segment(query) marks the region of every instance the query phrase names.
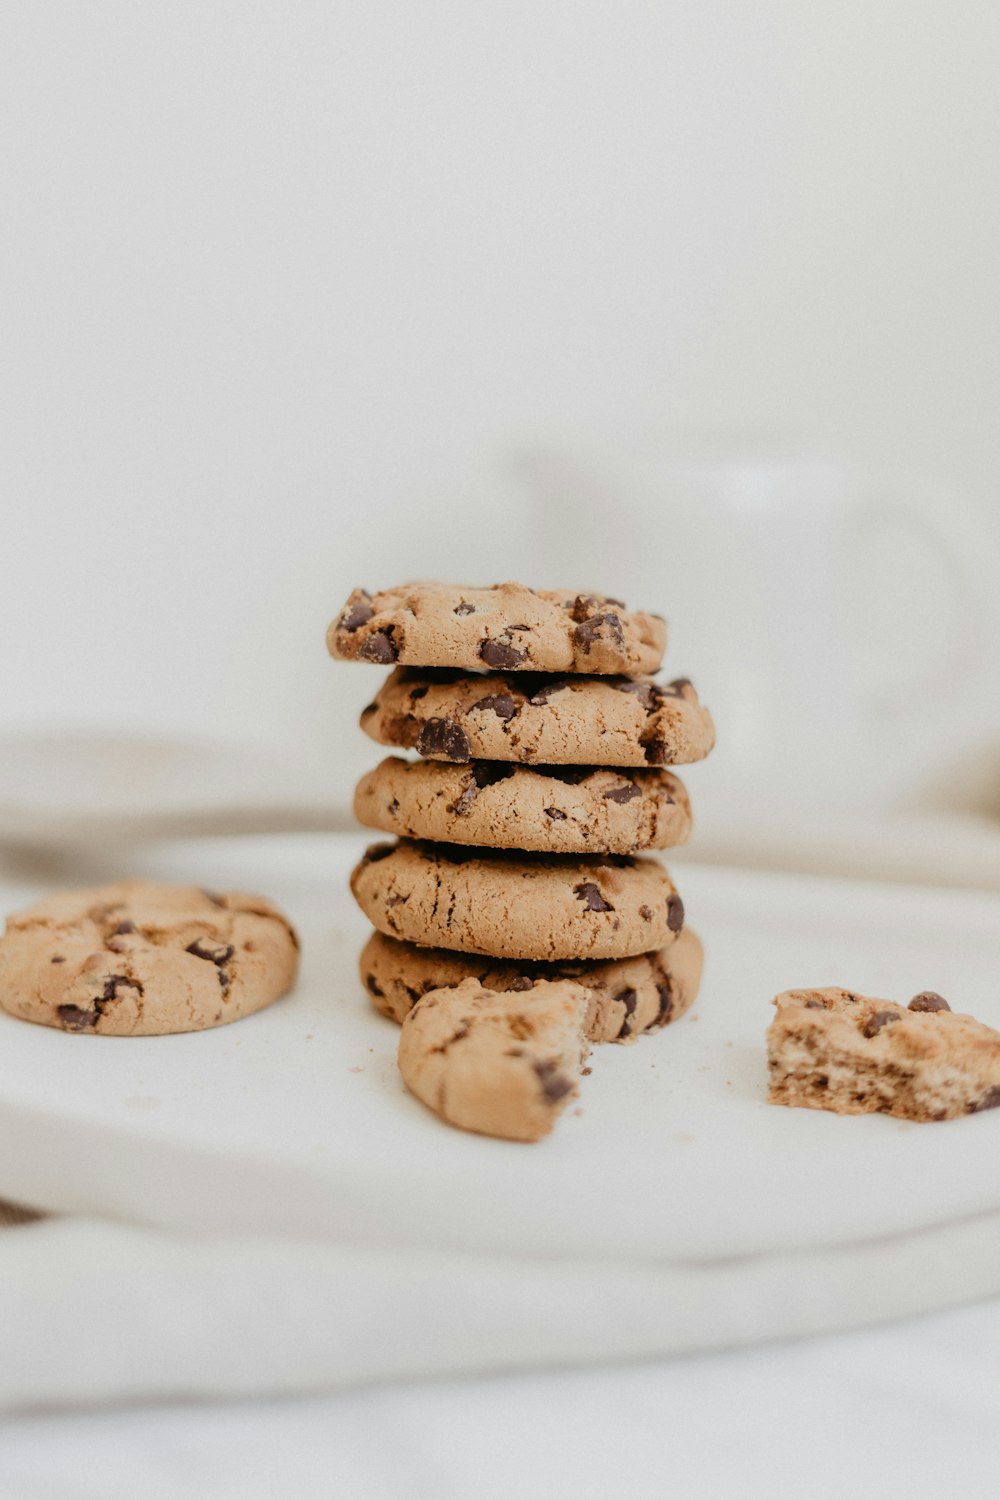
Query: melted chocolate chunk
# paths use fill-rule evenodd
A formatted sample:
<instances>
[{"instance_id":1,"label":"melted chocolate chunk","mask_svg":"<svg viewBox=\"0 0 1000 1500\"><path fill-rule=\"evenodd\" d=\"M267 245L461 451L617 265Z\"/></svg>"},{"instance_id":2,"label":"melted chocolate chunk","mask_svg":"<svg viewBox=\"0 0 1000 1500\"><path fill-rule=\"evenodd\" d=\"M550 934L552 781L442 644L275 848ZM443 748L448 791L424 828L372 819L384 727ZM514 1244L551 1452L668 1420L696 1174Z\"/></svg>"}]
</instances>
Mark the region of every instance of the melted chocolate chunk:
<instances>
[{"instance_id":1,"label":"melted chocolate chunk","mask_svg":"<svg viewBox=\"0 0 1000 1500\"><path fill-rule=\"evenodd\" d=\"M604 899L598 886L592 882L582 882L574 887L574 893L585 905L588 910L595 911L614 911L613 906Z\"/></svg>"},{"instance_id":2,"label":"melted chocolate chunk","mask_svg":"<svg viewBox=\"0 0 1000 1500\"><path fill-rule=\"evenodd\" d=\"M969 1108L969 1113L976 1113L1000 1107L1000 1086L994 1086L978 1101Z\"/></svg>"},{"instance_id":3,"label":"melted chocolate chunk","mask_svg":"<svg viewBox=\"0 0 1000 1500\"><path fill-rule=\"evenodd\" d=\"M395 627L390 625L383 630L373 632L362 645L358 653L359 659L383 665L391 664L398 659L399 650L392 638Z\"/></svg>"},{"instance_id":4,"label":"melted chocolate chunk","mask_svg":"<svg viewBox=\"0 0 1000 1500\"><path fill-rule=\"evenodd\" d=\"M198 938L186 947L186 951L198 958L221 966L228 962L235 952L233 945L215 943L208 939Z\"/></svg>"},{"instance_id":5,"label":"melted chocolate chunk","mask_svg":"<svg viewBox=\"0 0 1000 1500\"><path fill-rule=\"evenodd\" d=\"M507 670L517 667L526 657L526 653L516 648L509 640L505 641L501 638L496 640L484 639L480 645L479 656L491 667L498 670Z\"/></svg>"},{"instance_id":6,"label":"melted chocolate chunk","mask_svg":"<svg viewBox=\"0 0 1000 1500\"><path fill-rule=\"evenodd\" d=\"M826 1005L820 1000L813 999L805 1001L805 1008L814 1009L824 1011L827 1009Z\"/></svg>"},{"instance_id":7,"label":"melted chocolate chunk","mask_svg":"<svg viewBox=\"0 0 1000 1500\"><path fill-rule=\"evenodd\" d=\"M653 737L642 742L645 760L650 764L660 766L666 764L666 741L660 737Z\"/></svg>"},{"instance_id":8,"label":"melted chocolate chunk","mask_svg":"<svg viewBox=\"0 0 1000 1500\"><path fill-rule=\"evenodd\" d=\"M620 652L624 647L624 635L619 616L611 611L593 615L576 626L573 632L573 642L587 654L596 641L606 633L612 643Z\"/></svg>"},{"instance_id":9,"label":"melted chocolate chunk","mask_svg":"<svg viewBox=\"0 0 1000 1500\"><path fill-rule=\"evenodd\" d=\"M66 960L65 957L60 955L55 955L51 957L50 962L54 964L61 964L67 961Z\"/></svg>"},{"instance_id":10,"label":"melted chocolate chunk","mask_svg":"<svg viewBox=\"0 0 1000 1500\"><path fill-rule=\"evenodd\" d=\"M136 932L136 924L131 920L124 920L117 924L110 935L115 936L128 934Z\"/></svg>"},{"instance_id":11,"label":"melted chocolate chunk","mask_svg":"<svg viewBox=\"0 0 1000 1500\"><path fill-rule=\"evenodd\" d=\"M633 783L629 783L625 787L612 789L604 793L604 799L619 804L625 804L634 799L642 797L642 789Z\"/></svg>"},{"instance_id":12,"label":"melted chocolate chunk","mask_svg":"<svg viewBox=\"0 0 1000 1500\"><path fill-rule=\"evenodd\" d=\"M415 746L421 755L431 758L442 758L457 762L464 762L470 760L470 746L468 738L459 723L452 719L435 717L428 720L422 727Z\"/></svg>"},{"instance_id":13,"label":"melted chocolate chunk","mask_svg":"<svg viewBox=\"0 0 1000 1500\"><path fill-rule=\"evenodd\" d=\"M600 596L590 595L577 595L569 607L572 620L582 623L599 611L604 602Z\"/></svg>"},{"instance_id":14,"label":"melted chocolate chunk","mask_svg":"<svg viewBox=\"0 0 1000 1500\"><path fill-rule=\"evenodd\" d=\"M547 817L554 820L566 820L566 814L560 810L554 807L550 807L543 810Z\"/></svg>"},{"instance_id":15,"label":"melted chocolate chunk","mask_svg":"<svg viewBox=\"0 0 1000 1500\"><path fill-rule=\"evenodd\" d=\"M82 1032L96 1027L101 1013L97 1008L86 1010L71 1004L65 1004L58 1007L57 1012L64 1029L73 1032Z\"/></svg>"},{"instance_id":16,"label":"melted chocolate chunk","mask_svg":"<svg viewBox=\"0 0 1000 1500\"><path fill-rule=\"evenodd\" d=\"M453 802L446 805L446 811L458 816L463 816L468 812L477 794L478 789L475 779L471 778L466 785L458 798Z\"/></svg>"},{"instance_id":17,"label":"melted chocolate chunk","mask_svg":"<svg viewBox=\"0 0 1000 1500\"><path fill-rule=\"evenodd\" d=\"M631 1020L637 1005L637 993L634 988L629 987L614 996L614 999L623 1003L625 1010L625 1015L618 1033L618 1039L626 1039L633 1031Z\"/></svg>"},{"instance_id":18,"label":"melted chocolate chunk","mask_svg":"<svg viewBox=\"0 0 1000 1500\"><path fill-rule=\"evenodd\" d=\"M683 928L685 917L684 906L680 896L675 893L669 897L667 905L667 921L668 929L673 932L679 932Z\"/></svg>"},{"instance_id":19,"label":"melted chocolate chunk","mask_svg":"<svg viewBox=\"0 0 1000 1500\"><path fill-rule=\"evenodd\" d=\"M937 992L926 991L918 994L909 1002L908 1009L914 1012L934 1012L945 1011L950 1012L951 1008L948 1002Z\"/></svg>"},{"instance_id":20,"label":"melted chocolate chunk","mask_svg":"<svg viewBox=\"0 0 1000 1500\"><path fill-rule=\"evenodd\" d=\"M491 711L504 721L508 721L516 715L517 705L513 697L505 693L501 693L488 696L479 700L472 705L473 710Z\"/></svg>"},{"instance_id":21,"label":"melted chocolate chunk","mask_svg":"<svg viewBox=\"0 0 1000 1500\"><path fill-rule=\"evenodd\" d=\"M378 983L374 975L370 973L365 975L365 983L368 990L373 996L384 998L384 991Z\"/></svg>"},{"instance_id":22,"label":"melted chocolate chunk","mask_svg":"<svg viewBox=\"0 0 1000 1500\"><path fill-rule=\"evenodd\" d=\"M666 1025L670 1018L674 1007L672 987L669 981L665 980L657 983L656 987L660 1002L659 1009L653 1025L660 1026Z\"/></svg>"},{"instance_id":23,"label":"melted chocolate chunk","mask_svg":"<svg viewBox=\"0 0 1000 1500\"><path fill-rule=\"evenodd\" d=\"M659 696L666 697L683 698L685 689L694 687L689 678L682 677L673 680L665 686L656 685Z\"/></svg>"},{"instance_id":24,"label":"melted chocolate chunk","mask_svg":"<svg viewBox=\"0 0 1000 1500\"><path fill-rule=\"evenodd\" d=\"M507 987L508 992L524 992L530 990L534 987L534 981L529 975L518 975Z\"/></svg>"},{"instance_id":25,"label":"melted chocolate chunk","mask_svg":"<svg viewBox=\"0 0 1000 1500\"><path fill-rule=\"evenodd\" d=\"M896 1011L882 1010L874 1013L866 1020L862 1027L862 1034L868 1038L873 1038L886 1026L897 1022L900 1018Z\"/></svg>"},{"instance_id":26,"label":"melted chocolate chunk","mask_svg":"<svg viewBox=\"0 0 1000 1500\"><path fill-rule=\"evenodd\" d=\"M374 611L370 603L365 600L354 604L341 619L340 628L346 632L353 633L359 628L373 618Z\"/></svg>"},{"instance_id":27,"label":"melted chocolate chunk","mask_svg":"<svg viewBox=\"0 0 1000 1500\"><path fill-rule=\"evenodd\" d=\"M647 922L651 921L653 917L653 911L648 905L644 904L640 906L639 911L640 917Z\"/></svg>"},{"instance_id":28,"label":"melted chocolate chunk","mask_svg":"<svg viewBox=\"0 0 1000 1500\"><path fill-rule=\"evenodd\" d=\"M532 1064L544 1094L548 1102L555 1103L573 1091L573 1082L560 1072L556 1063L550 1061L540 1062L536 1061Z\"/></svg>"},{"instance_id":29,"label":"melted chocolate chunk","mask_svg":"<svg viewBox=\"0 0 1000 1500\"><path fill-rule=\"evenodd\" d=\"M468 615L474 613L476 608L473 604L463 600L455 607L453 613L460 616Z\"/></svg>"},{"instance_id":30,"label":"melted chocolate chunk","mask_svg":"<svg viewBox=\"0 0 1000 1500\"><path fill-rule=\"evenodd\" d=\"M570 687L570 683L563 678L546 683L535 691L528 699L533 706L547 706L552 696L556 693Z\"/></svg>"}]
</instances>

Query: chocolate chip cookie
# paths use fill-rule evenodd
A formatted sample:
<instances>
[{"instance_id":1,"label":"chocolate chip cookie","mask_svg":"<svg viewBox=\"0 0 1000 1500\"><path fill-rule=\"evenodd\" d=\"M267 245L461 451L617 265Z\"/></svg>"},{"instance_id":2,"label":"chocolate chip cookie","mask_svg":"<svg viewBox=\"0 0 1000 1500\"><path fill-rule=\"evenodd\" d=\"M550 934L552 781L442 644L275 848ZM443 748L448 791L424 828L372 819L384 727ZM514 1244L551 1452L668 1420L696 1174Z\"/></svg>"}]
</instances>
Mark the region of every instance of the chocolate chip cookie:
<instances>
[{"instance_id":1,"label":"chocolate chip cookie","mask_svg":"<svg viewBox=\"0 0 1000 1500\"><path fill-rule=\"evenodd\" d=\"M474 977L486 990L523 991L539 980L555 982L570 979L583 985L595 996L586 1031L591 1043L632 1042L642 1033L660 1028L684 1015L697 998L703 962L702 944L691 928L684 927L674 943L657 952L606 962L499 962L486 957L438 949L422 948L374 932L360 955L360 975L374 1008L390 1019L400 1024L419 998L430 990L454 986Z\"/></svg>"},{"instance_id":2,"label":"chocolate chip cookie","mask_svg":"<svg viewBox=\"0 0 1000 1500\"><path fill-rule=\"evenodd\" d=\"M361 726L371 738L384 745L415 750L425 758L462 762L479 759L526 763L637 767L685 764L704 759L715 745L715 728L693 685L684 678L664 685L647 678L577 676L568 678L512 673L480 675L401 668L393 673L361 716Z\"/></svg>"},{"instance_id":3,"label":"chocolate chip cookie","mask_svg":"<svg viewBox=\"0 0 1000 1500\"><path fill-rule=\"evenodd\" d=\"M403 840L397 843L372 845L350 877L354 897L374 926L386 935L423 945L517 959L620 958L661 948L674 941L685 920L682 902L663 866L654 859L620 856L593 857L522 855Z\"/></svg>"},{"instance_id":4,"label":"chocolate chip cookie","mask_svg":"<svg viewBox=\"0 0 1000 1500\"><path fill-rule=\"evenodd\" d=\"M57 894L9 917L0 944L0 1005L15 1017L77 1033L124 1036L155 1035L212 1028L256 1011L285 993L295 980L299 949L293 927L273 905L259 896L231 892L219 893L132 880L102 887Z\"/></svg>"},{"instance_id":5,"label":"chocolate chip cookie","mask_svg":"<svg viewBox=\"0 0 1000 1500\"><path fill-rule=\"evenodd\" d=\"M500 993L484 988L471 977L456 987L431 991L416 1003L403 1022L398 1051L399 1070L410 1091L444 1120L461 1129L512 1140L535 1141L548 1134L559 1115L577 1094L581 1070L589 1050L584 1034L593 998L584 987L569 981L554 983L539 982L524 991Z\"/></svg>"},{"instance_id":6,"label":"chocolate chip cookie","mask_svg":"<svg viewBox=\"0 0 1000 1500\"><path fill-rule=\"evenodd\" d=\"M505 762L478 761L456 765L432 760L410 761L391 756L361 779L355 793L354 810L357 820L366 826L405 836L477 846L558 853L624 853L683 844L691 832L691 813L687 793L679 779L665 770L618 770L589 767L547 767L534 769Z\"/></svg>"},{"instance_id":7,"label":"chocolate chip cookie","mask_svg":"<svg viewBox=\"0 0 1000 1500\"><path fill-rule=\"evenodd\" d=\"M914 1121L938 1121L1000 1107L1000 1034L970 1016L953 1013L943 997L929 990L916 996L905 1006L836 988L786 991L774 1000L777 1011L768 1033L769 1098L772 1103L858 1114L881 1112Z\"/></svg>"},{"instance_id":8,"label":"chocolate chip cookie","mask_svg":"<svg viewBox=\"0 0 1000 1500\"><path fill-rule=\"evenodd\" d=\"M416 583L374 593L356 588L328 630L329 652L337 658L377 663L484 670L604 673L651 673L659 670L666 644L666 625L660 616L627 610L622 602L600 594L539 591L511 581L485 588L467 588L437 583Z\"/></svg>"}]
</instances>

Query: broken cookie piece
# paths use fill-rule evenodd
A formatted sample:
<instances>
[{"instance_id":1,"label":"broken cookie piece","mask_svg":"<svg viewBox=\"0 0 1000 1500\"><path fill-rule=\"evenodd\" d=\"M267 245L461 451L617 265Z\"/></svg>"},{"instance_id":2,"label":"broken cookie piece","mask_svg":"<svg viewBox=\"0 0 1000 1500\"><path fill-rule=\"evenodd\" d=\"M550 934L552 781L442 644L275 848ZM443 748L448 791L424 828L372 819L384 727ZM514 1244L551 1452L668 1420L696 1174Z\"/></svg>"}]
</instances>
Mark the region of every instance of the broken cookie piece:
<instances>
[{"instance_id":1,"label":"broken cookie piece","mask_svg":"<svg viewBox=\"0 0 1000 1500\"><path fill-rule=\"evenodd\" d=\"M537 982L526 989L510 992L488 991L473 977L453 987L430 991L418 1000L403 1021L398 1054L399 1071L411 1092L448 1123L468 1131L514 1140L535 1141L549 1133L560 1113L577 1094L581 1071L589 1051L586 1034L594 1001L586 986L571 981Z\"/></svg>"},{"instance_id":2,"label":"broken cookie piece","mask_svg":"<svg viewBox=\"0 0 1000 1500\"><path fill-rule=\"evenodd\" d=\"M881 1112L912 1121L938 1121L1000 1107L1000 1033L967 1015L953 1013L947 1001L935 992L923 991L905 1006L836 988L786 991L774 1000L777 1012L768 1031L769 1102L850 1114Z\"/></svg>"}]
</instances>

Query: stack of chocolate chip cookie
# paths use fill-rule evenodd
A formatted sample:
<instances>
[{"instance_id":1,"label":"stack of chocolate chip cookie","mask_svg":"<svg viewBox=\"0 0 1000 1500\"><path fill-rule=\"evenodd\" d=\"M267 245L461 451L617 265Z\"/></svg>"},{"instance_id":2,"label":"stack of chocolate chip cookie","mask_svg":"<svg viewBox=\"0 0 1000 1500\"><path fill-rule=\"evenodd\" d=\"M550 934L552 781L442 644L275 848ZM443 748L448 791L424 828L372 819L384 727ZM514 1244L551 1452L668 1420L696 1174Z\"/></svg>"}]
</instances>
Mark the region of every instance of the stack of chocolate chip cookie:
<instances>
[{"instance_id":1,"label":"stack of chocolate chip cookie","mask_svg":"<svg viewBox=\"0 0 1000 1500\"><path fill-rule=\"evenodd\" d=\"M361 977L377 1010L405 1025L399 1061L410 1088L455 1124L529 1140L545 1133L573 1093L589 1042L628 1041L681 1015L695 999L701 973L701 944L684 923L684 905L663 865L641 853L684 843L692 826L688 795L669 767L705 758L714 744L713 721L686 678L664 685L654 680L667 642L664 621L602 596L541 591L510 582L484 589L421 583L373 594L357 589L330 628L327 645L335 657L395 667L360 722L379 744L418 752L419 760L391 755L359 782L354 807L360 822L398 837L371 847L351 877L354 896L376 930L361 954Z\"/></svg>"}]
</instances>

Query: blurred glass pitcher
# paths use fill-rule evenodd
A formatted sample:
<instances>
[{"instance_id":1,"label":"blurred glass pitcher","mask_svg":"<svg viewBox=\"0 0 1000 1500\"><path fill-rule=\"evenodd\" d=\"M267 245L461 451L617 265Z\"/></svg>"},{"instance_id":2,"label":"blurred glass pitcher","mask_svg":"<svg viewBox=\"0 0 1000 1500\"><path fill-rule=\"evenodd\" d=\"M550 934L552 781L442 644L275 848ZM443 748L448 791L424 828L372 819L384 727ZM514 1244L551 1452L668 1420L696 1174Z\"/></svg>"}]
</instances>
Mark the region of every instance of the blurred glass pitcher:
<instances>
[{"instance_id":1,"label":"blurred glass pitcher","mask_svg":"<svg viewBox=\"0 0 1000 1500\"><path fill-rule=\"evenodd\" d=\"M771 801L780 805L864 808L911 804L988 738L1000 739L1000 687L993 663L1000 634L990 579L996 570L996 543L971 509L900 474L864 471L844 461L761 441L733 446L648 443L614 452L522 454L517 467L532 491L550 573L559 572L559 585L599 588L666 615L670 629L666 673L691 676L718 719L720 745L712 762L713 786L754 808Z\"/></svg>"}]
</instances>

